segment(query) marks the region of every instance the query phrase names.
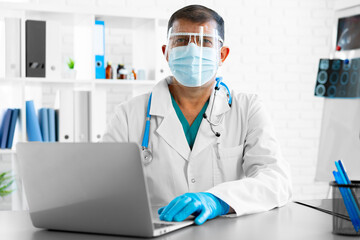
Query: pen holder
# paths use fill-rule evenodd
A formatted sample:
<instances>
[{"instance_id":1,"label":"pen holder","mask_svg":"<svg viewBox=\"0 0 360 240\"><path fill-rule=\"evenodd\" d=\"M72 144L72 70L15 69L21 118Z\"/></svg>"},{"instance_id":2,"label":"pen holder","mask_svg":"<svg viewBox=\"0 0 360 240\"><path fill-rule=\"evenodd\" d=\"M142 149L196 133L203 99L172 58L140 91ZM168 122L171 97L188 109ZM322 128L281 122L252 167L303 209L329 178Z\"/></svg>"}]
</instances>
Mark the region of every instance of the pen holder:
<instances>
[{"instance_id":1,"label":"pen holder","mask_svg":"<svg viewBox=\"0 0 360 240\"><path fill-rule=\"evenodd\" d=\"M348 185L341 184L337 184L335 181L329 183L332 188L332 192L333 196L332 205L334 214L333 217L333 233L337 234L344 235L360 236L360 231L356 232L352 223L350 219L349 214L346 208L343 197L340 190L341 188L343 192L347 191L349 194L349 190L350 191L358 207L359 207L360 197L360 181L350 181L353 183Z\"/></svg>"}]
</instances>

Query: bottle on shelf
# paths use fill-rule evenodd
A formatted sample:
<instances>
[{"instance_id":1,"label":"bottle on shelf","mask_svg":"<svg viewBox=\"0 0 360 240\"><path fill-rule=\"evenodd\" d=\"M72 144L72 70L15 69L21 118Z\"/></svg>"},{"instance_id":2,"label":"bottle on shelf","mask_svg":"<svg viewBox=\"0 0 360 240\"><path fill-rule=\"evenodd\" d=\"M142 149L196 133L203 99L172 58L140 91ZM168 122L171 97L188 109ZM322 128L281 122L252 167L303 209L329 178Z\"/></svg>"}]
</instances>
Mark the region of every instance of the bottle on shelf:
<instances>
[{"instance_id":1,"label":"bottle on shelf","mask_svg":"<svg viewBox=\"0 0 360 240\"><path fill-rule=\"evenodd\" d=\"M108 60L107 65L105 72L106 70L106 79L113 79L113 70L111 64L110 60L109 62Z\"/></svg>"},{"instance_id":2,"label":"bottle on shelf","mask_svg":"<svg viewBox=\"0 0 360 240\"><path fill-rule=\"evenodd\" d=\"M126 68L122 68L122 70L121 68L119 72L120 74L120 79L125 80L128 78L128 72Z\"/></svg>"},{"instance_id":3,"label":"bottle on shelf","mask_svg":"<svg viewBox=\"0 0 360 240\"><path fill-rule=\"evenodd\" d=\"M132 69L132 72L134 80L138 79L137 78L137 76L134 69Z\"/></svg>"},{"instance_id":4,"label":"bottle on shelf","mask_svg":"<svg viewBox=\"0 0 360 240\"><path fill-rule=\"evenodd\" d=\"M134 77L134 75L132 71L128 74L128 80L135 80Z\"/></svg>"},{"instance_id":5,"label":"bottle on shelf","mask_svg":"<svg viewBox=\"0 0 360 240\"><path fill-rule=\"evenodd\" d=\"M120 70L124 68L124 65L122 64L118 64L117 71L117 79L121 79L120 76Z\"/></svg>"},{"instance_id":6,"label":"bottle on shelf","mask_svg":"<svg viewBox=\"0 0 360 240\"><path fill-rule=\"evenodd\" d=\"M146 73L144 69L138 69L137 79L140 80L145 80L146 76Z\"/></svg>"}]
</instances>

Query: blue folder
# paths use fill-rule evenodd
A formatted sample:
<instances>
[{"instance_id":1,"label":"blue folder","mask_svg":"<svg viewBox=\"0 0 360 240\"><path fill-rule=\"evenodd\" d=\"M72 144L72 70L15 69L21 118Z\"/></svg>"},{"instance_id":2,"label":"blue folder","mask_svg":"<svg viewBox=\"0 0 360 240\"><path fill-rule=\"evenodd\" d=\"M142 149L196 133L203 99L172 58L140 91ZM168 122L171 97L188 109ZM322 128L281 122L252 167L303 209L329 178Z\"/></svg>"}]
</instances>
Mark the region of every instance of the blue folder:
<instances>
[{"instance_id":1,"label":"blue folder","mask_svg":"<svg viewBox=\"0 0 360 240\"><path fill-rule=\"evenodd\" d=\"M26 101L26 127L27 129L28 141L38 141L42 142L42 138L40 128L38 119L36 115L35 106L34 108L34 103L31 99L30 101Z\"/></svg>"},{"instance_id":2,"label":"blue folder","mask_svg":"<svg viewBox=\"0 0 360 240\"><path fill-rule=\"evenodd\" d=\"M9 133L8 135L7 144L6 148L7 148L11 149L13 144L14 133L15 131L16 125L18 118L20 110L21 109L13 109L11 120Z\"/></svg>"},{"instance_id":3,"label":"blue folder","mask_svg":"<svg viewBox=\"0 0 360 240\"><path fill-rule=\"evenodd\" d=\"M6 110L3 114L0 124L0 143L1 145L1 140L3 135L4 129L4 127L5 123L4 125L5 120Z\"/></svg>"},{"instance_id":4,"label":"blue folder","mask_svg":"<svg viewBox=\"0 0 360 240\"><path fill-rule=\"evenodd\" d=\"M0 141L0 147L1 149L5 149L7 144L7 142L10 126L12 111L12 109L7 109L7 110L4 116L2 123L2 135Z\"/></svg>"},{"instance_id":5,"label":"blue folder","mask_svg":"<svg viewBox=\"0 0 360 240\"><path fill-rule=\"evenodd\" d=\"M49 141L51 142L55 142L56 138L55 129L55 110L51 108L49 108L48 111L48 118L49 134Z\"/></svg>"},{"instance_id":6,"label":"blue folder","mask_svg":"<svg viewBox=\"0 0 360 240\"><path fill-rule=\"evenodd\" d=\"M95 24L94 37L93 41L94 45L95 61L95 78L98 79L105 79L105 62L104 64L105 57L104 59L105 51L105 26L104 21L95 20Z\"/></svg>"},{"instance_id":7,"label":"blue folder","mask_svg":"<svg viewBox=\"0 0 360 240\"><path fill-rule=\"evenodd\" d=\"M39 120L40 128L42 136L43 141L45 142L49 142L49 128L48 121L49 123L48 114L48 110L46 108L43 108L39 109Z\"/></svg>"}]
</instances>

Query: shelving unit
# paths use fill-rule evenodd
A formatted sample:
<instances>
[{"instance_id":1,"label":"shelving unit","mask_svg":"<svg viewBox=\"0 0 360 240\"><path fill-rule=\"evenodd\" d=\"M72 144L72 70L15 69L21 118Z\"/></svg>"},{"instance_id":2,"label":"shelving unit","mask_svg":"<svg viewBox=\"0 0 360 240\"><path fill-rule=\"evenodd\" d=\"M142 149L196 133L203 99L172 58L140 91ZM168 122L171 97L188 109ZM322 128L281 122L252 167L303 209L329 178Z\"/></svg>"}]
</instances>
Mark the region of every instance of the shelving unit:
<instances>
[{"instance_id":1,"label":"shelving unit","mask_svg":"<svg viewBox=\"0 0 360 240\"><path fill-rule=\"evenodd\" d=\"M52 92L56 89L70 88L77 89L85 89L91 91L98 89L112 89L117 88L133 96L148 91L161 79L168 75L167 66L161 52L161 47L166 39L166 16L153 15L149 12L143 13L139 10L117 9L90 6L86 8L78 6L70 6L62 4L56 6L52 4L38 4L34 0L33 3L0 3L0 18L13 17L21 19L21 76L15 77L0 76L0 87L12 88L12 94L16 95L10 100L1 98L0 110L8 106L20 108L24 112L24 101L33 98L40 108L43 104L41 97L43 91ZM61 75L55 77L37 78L30 78L25 76L25 22L27 20L57 21L60 25L59 31L62 39L61 46ZM130 61L132 68L145 70L147 80L109 80L95 79L95 60L92 43L95 20L105 21L105 29L109 30L105 38L111 38L114 32L125 31L127 40L132 45L125 50L130 53ZM65 78L66 68L65 60L70 57L75 58L76 77L72 79ZM25 114L22 114L22 123L26 123ZM123 43L119 42L117 52L121 49ZM26 135L25 127L22 134ZM111 51L117 48L112 46ZM116 66L112 69L115 71Z\"/></svg>"},{"instance_id":2,"label":"shelving unit","mask_svg":"<svg viewBox=\"0 0 360 240\"><path fill-rule=\"evenodd\" d=\"M21 141L27 141L26 132L25 100L34 100L36 108L52 106L48 99L53 98L57 90L67 89L93 91L106 91L107 109L104 114L109 114L114 106L130 97L150 91L157 82L169 74L168 66L161 52L161 46L166 41L167 16L161 16L136 9L117 9L91 6L87 7L49 4L39 4L36 0L29 3L10 3L0 2L0 21L6 18L17 18L21 20L21 54L20 58L21 66L21 76L6 76L0 72L0 110L8 108L20 108ZM59 23L61 63L59 76L40 78L25 77L25 20L36 20L51 21ZM125 64L130 64L132 68L145 70L146 75L144 80L95 79L95 60L92 43L95 20L105 21L105 39L109 38L111 46L105 45L105 61L108 56L123 60ZM18 192L11 201L17 206L12 209L24 208L22 185L17 173L16 154L15 145L12 149L0 149L0 159L11 159L11 164L0 161L0 170L8 169L13 171L17 177L16 182ZM72 78L67 78L66 63L69 57L75 59L76 76ZM121 55L123 50L127 56L117 58L117 55ZM118 33L124 33L125 37L117 36ZM118 43L116 39L125 39ZM117 66L113 66L114 74ZM116 63L121 63L119 59ZM92 117L97 115L92 113Z\"/></svg>"}]
</instances>

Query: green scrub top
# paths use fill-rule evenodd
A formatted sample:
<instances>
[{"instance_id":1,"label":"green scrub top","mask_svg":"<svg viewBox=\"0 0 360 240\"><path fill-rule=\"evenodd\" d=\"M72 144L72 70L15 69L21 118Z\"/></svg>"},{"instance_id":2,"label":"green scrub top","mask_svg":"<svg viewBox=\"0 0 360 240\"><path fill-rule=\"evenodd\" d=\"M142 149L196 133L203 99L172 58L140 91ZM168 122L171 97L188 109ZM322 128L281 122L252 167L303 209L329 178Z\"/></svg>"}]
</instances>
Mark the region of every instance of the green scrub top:
<instances>
[{"instance_id":1,"label":"green scrub top","mask_svg":"<svg viewBox=\"0 0 360 240\"><path fill-rule=\"evenodd\" d=\"M183 114L180 108L171 94L170 93L171 96L172 104L179 119L182 125L187 141L189 145L189 146L191 150L193 146L196 138L197 133L203 118L203 114L204 114L207 108L209 101L206 102L191 126L189 124L187 120Z\"/></svg>"}]
</instances>

